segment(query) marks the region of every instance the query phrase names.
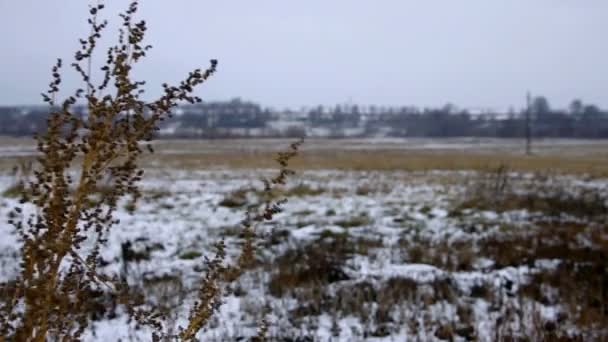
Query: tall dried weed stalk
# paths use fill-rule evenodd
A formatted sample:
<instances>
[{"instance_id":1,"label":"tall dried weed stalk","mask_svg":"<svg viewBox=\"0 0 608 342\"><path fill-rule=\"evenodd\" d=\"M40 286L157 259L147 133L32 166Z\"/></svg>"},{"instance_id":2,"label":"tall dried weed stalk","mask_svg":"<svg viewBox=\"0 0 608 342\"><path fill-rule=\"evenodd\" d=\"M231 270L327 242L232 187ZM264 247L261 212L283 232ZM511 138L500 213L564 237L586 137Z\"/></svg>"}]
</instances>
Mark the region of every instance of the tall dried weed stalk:
<instances>
[{"instance_id":1,"label":"tall dried weed stalk","mask_svg":"<svg viewBox=\"0 0 608 342\"><path fill-rule=\"evenodd\" d=\"M288 152L278 154L279 172L274 178L265 181L266 203L256 212L250 212L242 222L245 238L241 254L234 264L227 264L223 241L217 242L215 257L206 261L207 270L202 278L197 298L191 309L187 326L178 328L176 336L169 336L161 314L140 305L129 297L128 283L116 275L107 275L98 270L101 249L111 228L120 222L113 217L119 199L127 197L135 200L141 195L137 184L145 172L136 165L145 145L152 153L151 145L144 143L151 140L160 122L171 116L171 110L180 102L194 103L202 101L193 91L216 72L217 60L211 60L207 70L195 69L177 86L162 85L163 93L156 101L146 102L141 99L145 82L132 80L132 68L144 57L151 46L144 44L146 22L134 20L139 2L135 0L121 16L122 21L117 44L107 49L105 61L100 69L103 76L96 85L92 78L92 58L107 22L97 20L103 4L91 6L88 22L92 31L88 37L80 40L81 46L70 65L80 76L85 85L61 102L57 100L61 79L62 60L58 60L53 69L48 91L41 96L51 107L46 132L36 137L40 154L36 171L22 192L21 206L11 211L9 221L16 229L22 239L20 273L16 280L3 284L0 289L3 299L0 304L0 341L80 340L91 321L90 309L99 303L98 298L109 294L119 299L133 319L153 328L152 340L193 340L221 303L222 285L237 278L254 258L256 224L270 219L281 210L282 201L274 202L270 195L274 187L284 184L287 177L293 173L288 167L289 160L296 155L300 142L292 144ZM88 114L83 118L70 110L80 100L88 104ZM98 191L101 181L111 181L104 186L110 191ZM265 320L260 329L262 336L266 330ZM95 200L91 199L93 193L102 194Z\"/></svg>"}]
</instances>

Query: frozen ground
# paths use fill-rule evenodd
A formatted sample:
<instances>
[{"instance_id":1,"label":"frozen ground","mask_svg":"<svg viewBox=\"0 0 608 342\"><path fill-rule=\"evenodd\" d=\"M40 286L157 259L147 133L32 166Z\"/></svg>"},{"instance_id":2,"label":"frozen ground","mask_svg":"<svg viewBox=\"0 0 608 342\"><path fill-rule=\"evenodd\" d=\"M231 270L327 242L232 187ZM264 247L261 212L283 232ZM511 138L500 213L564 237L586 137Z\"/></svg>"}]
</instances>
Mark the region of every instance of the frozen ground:
<instances>
[{"instance_id":1,"label":"frozen ground","mask_svg":"<svg viewBox=\"0 0 608 342\"><path fill-rule=\"evenodd\" d=\"M340 341L471 340L490 341L507 336L533 337L556 330L556 324L564 334L581 332L578 322L552 286L542 284L543 295L526 294L536 275L556 270L563 259L548 252L534 257L506 254L500 250L519 247L510 243L514 237L529 236L531 240L543 222L543 214L525 209L494 210L459 208L459 202L471 188L468 183L477 178L473 172L368 172L310 171L293 178L287 192L289 199L284 211L272 222L261 227L257 265L230 287L220 311L200 336L203 341L232 341L254 334L259 321L267 316L271 340L300 341ZM148 172L143 183L144 195L133 214L123 204L117 215L121 223L114 227L102 256L107 273L127 272L131 279L147 279L141 285L151 301L161 302L175 314L175 325L184 324L192 294L202 273L203 258L211 255L211 244L223 238L229 246L229 254L234 257L240 242L238 226L248 203L255 202L259 179L266 171L250 170L237 172L207 171ZM119 306L113 313L97 321L86 337L90 341L148 340L148 332L128 322ZM8 280L15 274L18 255L17 244L11 227L3 221L0 225L0 280ZM564 219L569 222L584 222L572 242L594 246L591 237L597 224L580 218ZM561 176L563 187L600 189L606 185L602 179L591 182ZM3 196L0 200L0 216L5 217L17 200ZM142 257L136 260L125 260L123 250L127 240ZM0 176L0 191L7 188L15 181L10 175ZM585 336L596 337L601 328L589 328ZM607 239L605 228L600 228L600 239Z\"/></svg>"}]
</instances>

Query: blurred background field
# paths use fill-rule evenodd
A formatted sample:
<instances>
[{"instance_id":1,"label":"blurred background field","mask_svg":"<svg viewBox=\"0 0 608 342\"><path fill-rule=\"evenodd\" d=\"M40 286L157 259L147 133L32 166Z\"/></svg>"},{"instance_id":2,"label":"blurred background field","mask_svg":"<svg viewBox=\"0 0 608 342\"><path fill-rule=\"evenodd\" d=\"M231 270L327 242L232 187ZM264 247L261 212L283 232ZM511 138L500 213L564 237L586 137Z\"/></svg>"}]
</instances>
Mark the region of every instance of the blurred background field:
<instances>
[{"instance_id":1,"label":"blurred background field","mask_svg":"<svg viewBox=\"0 0 608 342\"><path fill-rule=\"evenodd\" d=\"M484 170L506 164L516 171L533 172L550 172L595 177L608 176L608 142L604 140L547 139L534 141L533 155L529 156L524 153L524 142L520 139L455 138L451 139L412 138L406 139L308 139L299 157L292 166L299 170L372 170L383 171L468 170ZM152 143L156 153L146 155L143 160L145 167L159 168L200 169L228 169L267 168L275 166L274 154L294 139L232 139L200 140L181 140L157 140ZM7 170L22 161L33 160L37 152L32 139L4 137L0 139L0 165Z\"/></svg>"}]
</instances>

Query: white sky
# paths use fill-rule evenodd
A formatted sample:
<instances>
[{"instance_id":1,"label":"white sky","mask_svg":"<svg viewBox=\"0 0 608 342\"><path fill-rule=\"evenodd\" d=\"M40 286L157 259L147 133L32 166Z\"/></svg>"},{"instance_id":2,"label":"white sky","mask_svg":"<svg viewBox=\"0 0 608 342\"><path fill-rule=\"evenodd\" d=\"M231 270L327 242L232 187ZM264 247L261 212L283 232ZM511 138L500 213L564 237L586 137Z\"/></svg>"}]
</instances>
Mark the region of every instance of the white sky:
<instances>
[{"instance_id":1,"label":"white sky","mask_svg":"<svg viewBox=\"0 0 608 342\"><path fill-rule=\"evenodd\" d=\"M554 107L564 107L576 97L608 108L608 0L308 0L222 0L142 0L140 15L149 25L148 42L155 46L137 72L138 77L148 80L150 96L156 94L162 82L176 82L192 68L206 67L210 58L219 58L219 73L198 92L206 100L222 100L238 96L274 107L294 107L351 102L362 104L437 106L450 102L462 107L489 107L503 109L522 106L526 90L546 96ZM49 80L50 68L56 57L69 58L78 46L77 39L87 34L86 20L88 0L0 0L0 104L40 104L39 93L45 89ZM118 24L117 12L127 6L127 0L109 0L102 16ZM74 88L77 84L68 80L66 87ZM107 31L107 37L114 36L113 31Z\"/></svg>"}]
</instances>

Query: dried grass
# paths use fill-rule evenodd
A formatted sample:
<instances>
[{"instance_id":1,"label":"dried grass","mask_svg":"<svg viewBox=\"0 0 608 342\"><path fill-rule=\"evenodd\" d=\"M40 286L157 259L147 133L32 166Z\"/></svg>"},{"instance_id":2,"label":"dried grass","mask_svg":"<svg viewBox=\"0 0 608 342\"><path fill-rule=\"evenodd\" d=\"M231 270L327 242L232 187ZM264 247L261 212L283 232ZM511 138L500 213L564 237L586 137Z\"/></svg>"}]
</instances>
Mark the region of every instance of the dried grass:
<instances>
[{"instance_id":1,"label":"dried grass","mask_svg":"<svg viewBox=\"0 0 608 342\"><path fill-rule=\"evenodd\" d=\"M193 103L202 102L193 90L216 72L217 61L211 59L209 69L195 69L177 86L162 85L163 94L151 103L140 100L145 82L132 80L132 67L145 56L151 46L145 45L146 21L135 21L139 4L137 0L133 0L120 16L122 20L117 44L109 48L101 69L103 77L98 84L92 84L92 59L102 32L108 23L97 18L105 6L100 3L90 6L90 35L82 40L71 65L85 86L60 103L57 98L61 83L63 62L59 59L52 69L52 79L43 99L50 107L47 130L37 137L37 156L33 175L21 182L24 186L10 191L19 194L21 204L28 204L36 209L34 213L26 214L20 205L9 214L9 223L14 226L21 238L21 271L15 281L0 285L0 340L31 341L61 340L66 341L80 340L93 318L122 305L131 319L152 329L151 340L193 340L221 305L225 284L234 281L255 260L256 226L280 213L285 199L276 199L273 193L286 184L287 178L295 173L287 165L296 154L302 141L291 143L288 150L277 153L278 172L272 178L263 180L264 188L259 191L261 201L247 212L240 225L244 241L235 262L228 262L223 240L214 244L214 257L202 261L205 267L194 302L190 308L186 327L174 327L175 320L167 317L168 308L162 303L168 294L181 291L180 283L172 279L139 279L139 283L131 284L128 264L146 260L157 246L147 246L140 250L128 241L122 244L123 274L106 274L100 270L101 260L100 253L107 241L108 232L119 222L114 216L120 198L131 198L130 211L142 194L138 184L144 173L139 163L146 147L152 153L154 147L149 143L162 121L171 116L171 110L182 102ZM78 100L85 101L89 108L86 118L71 110ZM183 259L195 259L203 254L198 251L187 251L178 256ZM257 339L263 339L267 329L267 322L262 320ZM156 300L150 304L145 294L155 294ZM82 248L88 242L92 247Z\"/></svg>"}]
</instances>

